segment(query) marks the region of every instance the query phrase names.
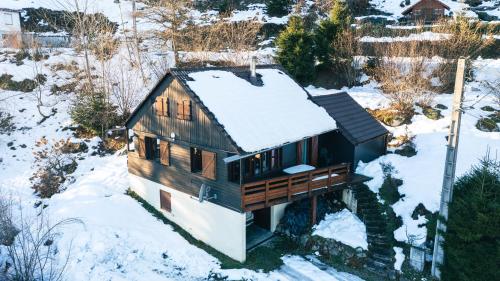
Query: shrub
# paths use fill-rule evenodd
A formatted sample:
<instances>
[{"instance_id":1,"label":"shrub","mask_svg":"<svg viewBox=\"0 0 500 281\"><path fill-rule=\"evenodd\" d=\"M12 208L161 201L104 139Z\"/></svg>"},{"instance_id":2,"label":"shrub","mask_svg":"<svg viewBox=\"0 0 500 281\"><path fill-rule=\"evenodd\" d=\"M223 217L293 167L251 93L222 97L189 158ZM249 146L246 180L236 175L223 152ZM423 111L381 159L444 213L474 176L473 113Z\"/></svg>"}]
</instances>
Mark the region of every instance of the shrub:
<instances>
[{"instance_id":1,"label":"shrub","mask_svg":"<svg viewBox=\"0 0 500 281\"><path fill-rule=\"evenodd\" d=\"M424 77L425 69L424 59L413 59L411 63L407 63L392 58L383 60L374 72L374 78L379 82L385 96L390 100L392 108L404 116L409 117L413 115L414 107L416 103L427 105L432 102L434 95L431 84L428 78Z\"/></svg>"},{"instance_id":2,"label":"shrub","mask_svg":"<svg viewBox=\"0 0 500 281\"><path fill-rule=\"evenodd\" d=\"M13 116L10 114L9 113L0 111L0 134L4 134L9 133L15 129L15 127L12 122Z\"/></svg>"},{"instance_id":3,"label":"shrub","mask_svg":"<svg viewBox=\"0 0 500 281\"><path fill-rule=\"evenodd\" d=\"M403 181L400 179L394 178L393 175L398 173L393 165L389 163L380 163L384 176L384 181L379 191L380 198L384 200L385 204L391 205L397 202L402 197L397 188L402 185Z\"/></svg>"},{"instance_id":4,"label":"shrub","mask_svg":"<svg viewBox=\"0 0 500 281\"><path fill-rule=\"evenodd\" d=\"M292 0L268 0L266 4L267 12L268 15L273 16L283 16L289 13L291 9L291 6L293 2Z\"/></svg>"},{"instance_id":5,"label":"shrub","mask_svg":"<svg viewBox=\"0 0 500 281\"><path fill-rule=\"evenodd\" d=\"M287 28L281 32L277 39L277 45L278 49L277 54L277 59L280 64L284 66L287 71L296 79L301 83L309 82L314 78L315 68L314 46L313 37L305 28L302 19L296 15L290 18Z\"/></svg>"},{"instance_id":6,"label":"shrub","mask_svg":"<svg viewBox=\"0 0 500 281\"><path fill-rule=\"evenodd\" d=\"M72 150L72 144L69 140L61 140L54 143L51 147L47 147L48 142L44 137L35 144L38 147L42 148L34 153L35 157L35 165L38 169L31 178L33 184L32 188L37 192L40 197L45 198L49 198L60 191L60 186L68 179L68 175L72 174L76 170L77 164L73 156L69 154Z\"/></svg>"},{"instance_id":7,"label":"shrub","mask_svg":"<svg viewBox=\"0 0 500 281\"><path fill-rule=\"evenodd\" d=\"M496 132L500 131L500 130L494 119L492 119L487 117L483 117L478 120L476 124L476 128L481 131L488 132Z\"/></svg>"},{"instance_id":8,"label":"shrub","mask_svg":"<svg viewBox=\"0 0 500 281\"><path fill-rule=\"evenodd\" d=\"M73 101L70 113L73 120L77 123L81 125L86 129L93 132L95 134L103 136L106 131L114 125L122 123L122 121L118 115L116 106L112 105L106 96L106 95L100 92L94 92L80 91L77 96Z\"/></svg>"},{"instance_id":9,"label":"shrub","mask_svg":"<svg viewBox=\"0 0 500 281\"><path fill-rule=\"evenodd\" d=\"M482 280L496 280L498 276L498 269L500 245L497 241L500 241L500 204L500 162L487 158L481 161L480 165L473 166L469 172L456 181L453 200L449 205L449 217L446 223L447 229L444 235L444 262L441 268L441 277L443 281Z\"/></svg>"},{"instance_id":10,"label":"shrub","mask_svg":"<svg viewBox=\"0 0 500 281\"><path fill-rule=\"evenodd\" d=\"M79 220L75 219L64 219L52 225L42 209L37 215L23 215L22 204L18 203L19 206L8 205L5 213L0 211L0 221L16 221L16 226L13 238L5 248L5 252L2 253L6 261L6 266L0 273L0 279L7 281L29 281L38 280L57 281L64 280L64 272L70 258L71 244L67 251L61 251L56 245L56 241L62 235L59 231L62 226L77 223L83 223ZM14 218L12 210L15 208L19 216ZM0 233L5 229L0 228ZM0 210L2 204L0 201ZM9 227L13 227L12 223Z\"/></svg>"},{"instance_id":11,"label":"shrub","mask_svg":"<svg viewBox=\"0 0 500 281\"><path fill-rule=\"evenodd\" d=\"M437 120L443 118L443 117L440 110L438 109L433 108L429 106L422 106L422 111L424 115L428 118L432 120Z\"/></svg>"},{"instance_id":12,"label":"shrub","mask_svg":"<svg viewBox=\"0 0 500 281\"><path fill-rule=\"evenodd\" d=\"M13 76L9 74L2 74L0 77L0 89L12 91L32 92L36 87L37 87L38 83L37 81L29 79L25 79L19 82L11 79ZM39 76L36 77L41 81L46 82L42 79L45 79L46 81L46 77L42 78Z\"/></svg>"}]
</instances>

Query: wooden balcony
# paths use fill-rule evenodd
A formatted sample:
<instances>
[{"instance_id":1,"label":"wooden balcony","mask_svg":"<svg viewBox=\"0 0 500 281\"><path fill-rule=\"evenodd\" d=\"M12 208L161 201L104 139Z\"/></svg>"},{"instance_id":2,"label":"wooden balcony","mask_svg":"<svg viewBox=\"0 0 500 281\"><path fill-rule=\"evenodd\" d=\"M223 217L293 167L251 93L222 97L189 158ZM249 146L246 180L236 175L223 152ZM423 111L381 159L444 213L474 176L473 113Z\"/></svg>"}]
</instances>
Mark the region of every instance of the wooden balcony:
<instances>
[{"instance_id":1,"label":"wooden balcony","mask_svg":"<svg viewBox=\"0 0 500 281\"><path fill-rule=\"evenodd\" d=\"M246 211L251 211L299 199L332 191L341 189L344 183L348 183L350 176L349 163L344 163L338 165L290 175L282 176L266 180L243 184L241 187L242 199L242 209Z\"/></svg>"}]
</instances>

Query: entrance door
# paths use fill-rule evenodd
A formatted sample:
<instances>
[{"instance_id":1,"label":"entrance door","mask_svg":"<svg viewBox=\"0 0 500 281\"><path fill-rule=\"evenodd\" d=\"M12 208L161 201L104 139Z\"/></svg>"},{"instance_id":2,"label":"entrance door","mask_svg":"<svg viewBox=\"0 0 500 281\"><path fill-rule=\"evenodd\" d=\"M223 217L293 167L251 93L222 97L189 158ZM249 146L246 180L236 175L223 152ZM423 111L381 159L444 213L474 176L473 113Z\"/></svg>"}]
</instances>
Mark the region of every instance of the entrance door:
<instances>
[{"instance_id":1,"label":"entrance door","mask_svg":"<svg viewBox=\"0 0 500 281\"><path fill-rule=\"evenodd\" d=\"M258 226L267 230L270 230L271 223L270 212L270 207L269 207L258 210L254 211L253 210L254 216L254 224Z\"/></svg>"}]
</instances>

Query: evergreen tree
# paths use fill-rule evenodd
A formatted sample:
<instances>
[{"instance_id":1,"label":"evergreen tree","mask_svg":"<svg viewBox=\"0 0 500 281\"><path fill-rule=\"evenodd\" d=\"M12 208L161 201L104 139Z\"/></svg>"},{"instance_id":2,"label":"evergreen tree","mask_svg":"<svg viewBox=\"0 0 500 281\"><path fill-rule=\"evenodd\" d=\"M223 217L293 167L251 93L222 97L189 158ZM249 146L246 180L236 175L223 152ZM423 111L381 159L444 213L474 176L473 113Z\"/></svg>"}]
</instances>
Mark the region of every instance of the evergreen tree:
<instances>
[{"instance_id":1,"label":"evergreen tree","mask_svg":"<svg viewBox=\"0 0 500 281\"><path fill-rule=\"evenodd\" d=\"M107 98L106 95L100 92L85 92L83 91L78 93L72 104L70 115L75 122L95 134L103 136L106 130L117 124L120 124L123 120L118 116L116 106L112 105Z\"/></svg>"},{"instance_id":2,"label":"evergreen tree","mask_svg":"<svg viewBox=\"0 0 500 281\"><path fill-rule=\"evenodd\" d=\"M315 34L316 56L320 62L327 65L331 64L331 58L334 52L332 45L333 42L341 31L349 27L352 21L349 8L345 1L335 0L329 18L321 20L315 32Z\"/></svg>"},{"instance_id":3,"label":"evergreen tree","mask_svg":"<svg viewBox=\"0 0 500 281\"><path fill-rule=\"evenodd\" d=\"M341 0L334 0L334 4L330 13L330 18L333 23L341 27L341 28L345 28L349 27L352 22L352 19L350 10L348 5L345 1Z\"/></svg>"},{"instance_id":4,"label":"evergreen tree","mask_svg":"<svg viewBox=\"0 0 500 281\"><path fill-rule=\"evenodd\" d=\"M285 67L285 69L301 83L309 82L314 78L315 68L314 46L314 42L312 34L305 30L303 20L297 16L290 17L290 19L286 29L280 33L277 39L277 45L278 49L277 54L277 59L279 63Z\"/></svg>"},{"instance_id":5,"label":"evergreen tree","mask_svg":"<svg viewBox=\"0 0 500 281\"><path fill-rule=\"evenodd\" d=\"M266 5L267 10L267 14L271 16L283 16L289 13L292 4L292 0L268 0L267 4Z\"/></svg>"},{"instance_id":6,"label":"evergreen tree","mask_svg":"<svg viewBox=\"0 0 500 281\"><path fill-rule=\"evenodd\" d=\"M456 182L453 201L449 204L449 218L447 222L447 230L444 236L444 262L441 268L442 280L464 281L479 280L498 280L498 267L500 260L500 162L485 159L478 167L473 167L471 171Z\"/></svg>"},{"instance_id":7,"label":"evergreen tree","mask_svg":"<svg viewBox=\"0 0 500 281\"><path fill-rule=\"evenodd\" d=\"M338 26L329 18L327 19L321 20L316 30L314 35L315 43L315 52L318 59L321 63L328 65L331 63L332 43L336 37L338 30Z\"/></svg>"}]
</instances>

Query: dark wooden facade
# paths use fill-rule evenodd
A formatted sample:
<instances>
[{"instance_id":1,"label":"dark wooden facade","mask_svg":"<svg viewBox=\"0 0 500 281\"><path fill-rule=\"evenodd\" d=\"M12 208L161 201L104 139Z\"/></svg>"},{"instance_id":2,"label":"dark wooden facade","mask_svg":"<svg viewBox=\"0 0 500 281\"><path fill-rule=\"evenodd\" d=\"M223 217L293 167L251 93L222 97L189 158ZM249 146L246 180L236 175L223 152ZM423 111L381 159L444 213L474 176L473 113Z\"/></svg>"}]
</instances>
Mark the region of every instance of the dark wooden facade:
<instances>
[{"instance_id":1,"label":"dark wooden facade","mask_svg":"<svg viewBox=\"0 0 500 281\"><path fill-rule=\"evenodd\" d=\"M204 183L212 187L213 192L217 194L217 198L214 203L239 211L241 207L241 197L239 184L229 182L226 168L223 159L233 153L237 153L237 149L232 144L230 140L224 135L223 130L212 121L207 114L192 98L175 78L169 77L160 83L154 93L146 99L128 123L128 128L132 129L137 136L146 136L167 141L169 142L170 165L163 165L157 161L140 158L136 150L128 153L128 168L130 173L153 181L197 197L201 186ZM216 154L216 170L215 180L209 179L191 171L191 148L199 148ZM177 117L177 104L187 100L191 101L191 120L182 120ZM169 109L169 116L160 116L156 113L155 102L158 96L168 97Z\"/></svg>"},{"instance_id":2,"label":"dark wooden facade","mask_svg":"<svg viewBox=\"0 0 500 281\"><path fill-rule=\"evenodd\" d=\"M128 169L130 173L188 194L194 197L198 197L202 183L211 187L211 202L239 212L250 211L345 188L345 183L353 181L353 161L361 160L356 156L357 145L351 143L342 137L347 131L336 130L317 136L312 136L258 153L248 154L238 147L213 115L186 85L184 79L169 73L153 90L132 115L125 125L133 131L133 135L129 131L129 140L134 136L140 143L134 146L135 150L129 149L128 160ZM284 174L283 169L300 164L315 166L316 170L290 175ZM197 155L204 163L205 159L215 160L209 166L214 169L209 173L202 172L206 165L196 166L197 161L193 155ZM157 144L157 148L151 150L146 147L152 143ZM367 148L375 151L376 157L386 152ZM224 160L233 156L238 156L228 163ZM362 122L371 129L373 124ZM352 108L352 103L345 106ZM343 122L337 121L338 127ZM199 154L192 152L202 150ZM385 149L385 138L383 144Z\"/></svg>"},{"instance_id":3,"label":"dark wooden facade","mask_svg":"<svg viewBox=\"0 0 500 281\"><path fill-rule=\"evenodd\" d=\"M402 12L406 20L417 23L421 22L426 23L431 23L440 19L445 16L445 11L450 9L449 7L440 1L436 0L421 0L408 8Z\"/></svg>"}]
</instances>

